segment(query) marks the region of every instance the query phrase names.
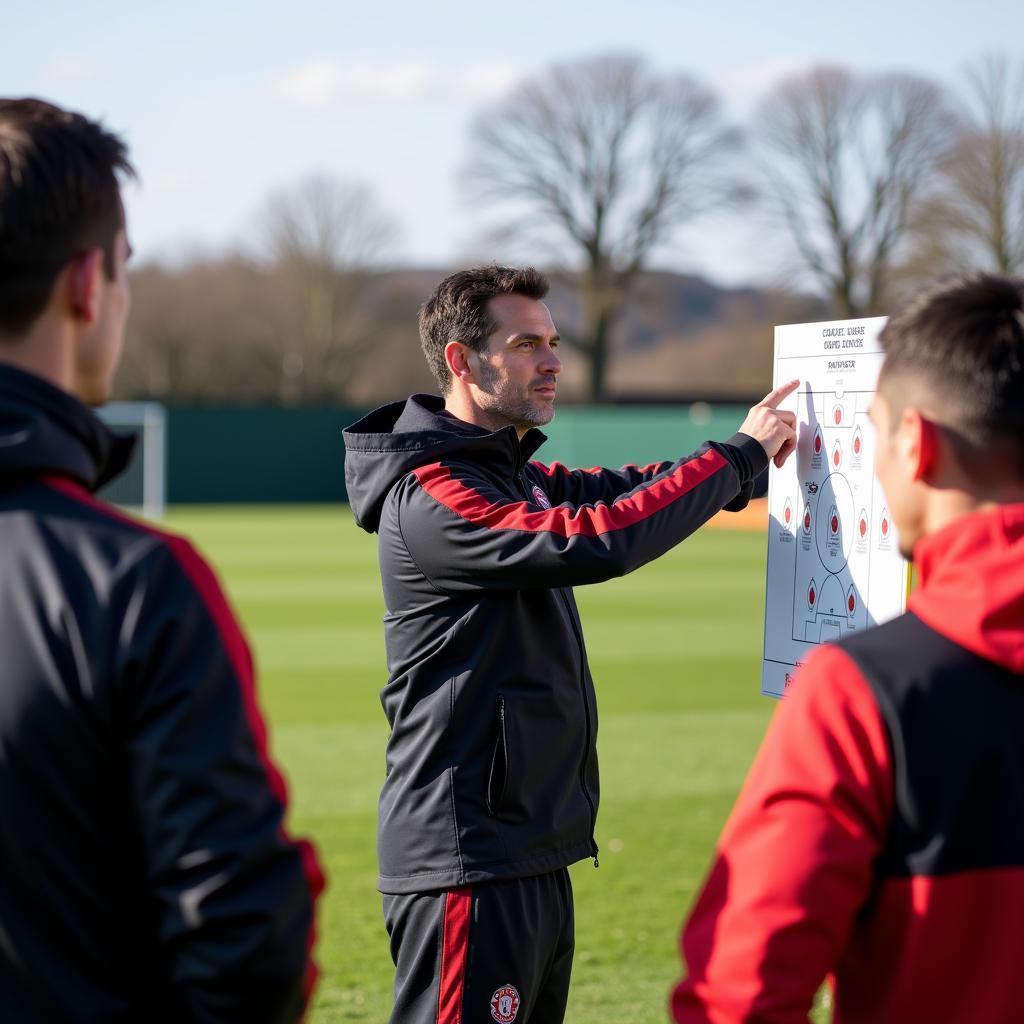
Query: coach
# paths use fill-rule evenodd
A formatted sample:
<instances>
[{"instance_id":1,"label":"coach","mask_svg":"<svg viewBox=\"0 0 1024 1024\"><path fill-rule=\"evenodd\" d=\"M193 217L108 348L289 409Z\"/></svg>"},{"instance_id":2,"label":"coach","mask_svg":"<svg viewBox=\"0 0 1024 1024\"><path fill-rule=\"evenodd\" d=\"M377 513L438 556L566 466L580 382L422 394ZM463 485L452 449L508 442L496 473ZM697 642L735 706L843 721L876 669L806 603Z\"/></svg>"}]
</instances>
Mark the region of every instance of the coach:
<instances>
[{"instance_id":1,"label":"coach","mask_svg":"<svg viewBox=\"0 0 1024 1024\"><path fill-rule=\"evenodd\" d=\"M92 495L126 466L132 443L111 433L87 406L106 402L121 350L129 299L125 265L129 252L117 175L131 173L123 143L94 122L37 100L0 100L0 808L0 1016L5 1024L118 1023L290 1024L301 1017L313 982L313 901L322 883L311 846L290 840L283 830L285 785L267 755L246 642L211 570L187 542L127 516Z\"/></svg>"},{"instance_id":2,"label":"coach","mask_svg":"<svg viewBox=\"0 0 1024 1024\"><path fill-rule=\"evenodd\" d=\"M689 976L673 992L674 1019L681 1024L735 1024L754 1021L805 1024L815 993L829 973L835 978L835 1020L848 1024L1016 1024L1024 1019L1024 620L1024 281L979 275L941 282L917 296L887 322L880 338L886 355L870 415L877 434L876 468L904 555L913 558L920 582L904 616L812 653L778 710L718 847L718 854L682 937Z\"/></svg>"},{"instance_id":3,"label":"coach","mask_svg":"<svg viewBox=\"0 0 1024 1024\"><path fill-rule=\"evenodd\" d=\"M536 428L552 419L560 365L557 332L544 301L548 282L535 270L491 267L456 273L442 282L420 312L422 347L444 398L418 396L379 409L346 430L346 477L354 514L364 530L378 532L389 678L381 697L391 729L379 816L379 882L396 970L393 1024L452 1024L463 1019L552 1024L563 1019L573 952L573 909L567 865L598 855L595 831L599 792L596 752L597 708L572 587L620 576L665 553L722 508L742 509L772 456L780 466L794 445L794 416L774 409L797 382L775 391L751 411L738 434L679 460L617 470L576 470L530 461L545 438Z\"/></svg>"}]
</instances>

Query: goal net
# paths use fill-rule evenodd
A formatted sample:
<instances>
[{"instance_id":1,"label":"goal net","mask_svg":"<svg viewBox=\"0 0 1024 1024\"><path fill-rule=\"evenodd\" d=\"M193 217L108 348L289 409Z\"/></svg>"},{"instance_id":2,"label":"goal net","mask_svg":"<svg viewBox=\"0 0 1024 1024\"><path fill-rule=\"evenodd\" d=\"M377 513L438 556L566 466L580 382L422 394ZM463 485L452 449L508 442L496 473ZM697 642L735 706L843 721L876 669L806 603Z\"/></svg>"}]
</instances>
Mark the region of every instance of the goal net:
<instances>
[{"instance_id":1,"label":"goal net","mask_svg":"<svg viewBox=\"0 0 1024 1024\"><path fill-rule=\"evenodd\" d=\"M99 497L157 520L163 516L165 505L166 455L166 414L163 406L155 402L112 402L97 410L101 418L117 432L137 433L138 439L130 462L124 473L100 490Z\"/></svg>"}]
</instances>

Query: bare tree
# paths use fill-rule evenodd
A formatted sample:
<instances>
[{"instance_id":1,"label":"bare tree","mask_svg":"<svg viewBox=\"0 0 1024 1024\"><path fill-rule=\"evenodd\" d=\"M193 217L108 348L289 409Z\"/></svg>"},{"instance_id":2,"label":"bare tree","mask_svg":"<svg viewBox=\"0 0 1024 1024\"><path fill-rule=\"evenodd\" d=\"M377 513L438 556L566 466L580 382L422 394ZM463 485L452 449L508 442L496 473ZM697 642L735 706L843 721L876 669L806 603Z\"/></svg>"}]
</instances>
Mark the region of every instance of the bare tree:
<instances>
[{"instance_id":1,"label":"bare tree","mask_svg":"<svg viewBox=\"0 0 1024 1024\"><path fill-rule=\"evenodd\" d=\"M472 125L465 178L481 198L496 201L520 216L507 230L567 257L578 266L584 327L577 342L589 358L591 399L604 398L610 328L622 310L633 281L657 246L669 240L678 225L737 194L723 168L721 158L736 143L736 136L723 127L716 99L687 76L659 77L637 56L606 56L557 65L514 89L505 99L483 110Z\"/></svg>"},{"instance_id":2,"label":"bare tree","mask_svg":"<svg viewBox=\"0 0 1024 1024\"><path fill-rule=\"evenodd\" d=\"M287 402L336 400L344 396L364 354L373 343L369 312L362 298L367 278L398 232L394 221L379 209L368 186L315 175L271 197L262 213L266 253L292 289L293 313L281 353L282 397Z\"/></svg>"},{"instance_id":3,"label":"bare tree","mask_svg":"<svg viewBox=\"0 0 1024 1024\"><path fill-rule=\"evenodd\" d=\"M1024 273L1024 61L1010 62L1005 56L989 54L965 69L965 93L957 142L942 165L941 190L922 212L917 225L918 243L912 266L921 274L983 267L1007 274Z\"/></svg>"},{"instance_id":4,"label":"bare tree","mask_svg":"<svg viewBox=\"0 0 1024 1024\"><path fill-rule=\"evenodd\" d=\"M237 255L197 256L173 268L151 263L132 270L133 312L128 322L126 351L118 375L117 395L181 402L241 401L262 402L278 400L280 385L279 325L283 322L284 291L271 271Z\"/></svg>"},{"instance_id":5,"label":"bare tree","mask_svg":"<svg viewBox=\"0 0 1024 1024\"><path fill-rule=\"evenodd\" d=\"M861 77L839 68L823 67L785 80L764 100L758 112L758 134L769 152L764 162L764 197L771 210L779 216L792 242L801 270L810 274L838 317L853 317L882 311L891 273L908 241L910 225L928 198L935 179L934 169L951 143L955 121L939 88L926 80L896 75Z\"/></svg>"}]
</instances>

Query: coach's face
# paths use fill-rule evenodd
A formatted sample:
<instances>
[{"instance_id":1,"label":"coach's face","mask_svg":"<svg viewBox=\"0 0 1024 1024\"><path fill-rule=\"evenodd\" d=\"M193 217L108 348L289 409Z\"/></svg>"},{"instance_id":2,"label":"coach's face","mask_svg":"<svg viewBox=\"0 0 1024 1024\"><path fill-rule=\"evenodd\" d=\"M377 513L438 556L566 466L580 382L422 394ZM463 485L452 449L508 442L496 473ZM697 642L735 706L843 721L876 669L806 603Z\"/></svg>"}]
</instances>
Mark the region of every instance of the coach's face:
<instances>
[{"instance_id":1,"label":"coach's face","mask_svg":"<svg viewBox=\"0 0 1024 1024\"><path fill-rule=\"evenodd\" d=\"M558 375L562 368L556 352L559 337L547 306L541 301L513 294L498 296L488 301L488 309L497 324L495 331L489 336L486 349L479 353L475 377L475 401L494 421L514 425L521 436L532 427L548 423L553 417Z\"/></svg>"}]
</instances>

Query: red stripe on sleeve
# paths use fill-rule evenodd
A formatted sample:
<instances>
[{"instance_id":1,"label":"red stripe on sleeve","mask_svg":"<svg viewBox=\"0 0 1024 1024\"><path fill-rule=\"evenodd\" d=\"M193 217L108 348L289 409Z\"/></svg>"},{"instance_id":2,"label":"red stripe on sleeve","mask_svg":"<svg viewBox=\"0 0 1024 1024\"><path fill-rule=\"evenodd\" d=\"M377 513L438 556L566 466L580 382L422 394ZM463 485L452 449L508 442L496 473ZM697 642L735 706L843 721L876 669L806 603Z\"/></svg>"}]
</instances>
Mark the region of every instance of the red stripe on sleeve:
<instances>
[{"instance_id":1,"label":"red stripe on sleeve","mask_svg":"<svg viewBox=\"0 0 1024 1024\"><path fill-rule=\"evenodd\" d=\"M553 477L560 473L569 477L575 472L580 472L595 475L605 472L605 467L596 467L569 469L563 464L556 461L549 465L534 461L530 464L549 477ZM624 470L634 470L642 474L658 472L669 466L671 462L664 460L640 467L635 464L627 464L620 468Z\"/></svg>"},{"instance_id":2,"label":"red stripe on sleeve","mask_svg":"<svg viewBox=\"0 0 1024 1024\"><path fill-rule=\"evenodd\" d=\"M562 506L535 512L528 502L494 503L452 477L451 469L441 463L430 464L414 471L417 481L430 496L469 522L494 530L518 530L530 532L551 532L567 537L579 535L593 537L630 527L661 511L712 476L729 463L720 453L710 448L700 456L680 465L673 473L628 497L623 497L608 505L602 503L573 510Z\"/></svg>"},{"instance_id":3,"label":"red stripe on sleeve","mask_svg":"<svg viewBox=\"0 0 1024 1024\"><path fill-rule=\"evenodd\" d=\"M437 1023L442 1024L459 1024L462 1020L462 1009L467 958L472 891L470 886L446 892L445 903Z\"/></svg>"},{"instance_id":4,"label":"red stripe on sleeve","mask_svg":"<svg viewBox=\"0 0 1024 1024\"><path fill-rule=\"evenodd\" d=\"M563 464L556 461L550 464L545 464L535 461L530 464L539 470L549 477L554 477L559 474L570 476L575 472ZM579 468L574 471L595 475L603 472L603 467L593 467L589 468Z\"/></svg>"},{"instance_id":5,"label":"red stripe on sleeve","mask_svg":"<svg viewBox=\"0 0 1024 1024\"><path fill-rule=\"evenodd\" d=\"M280 771L269 755L266 725L256 699L253 659L247 641L213 571L186 538L159 529L125 514L113 506L96 498L82 486L66 478L51 476L44 479L45 483L66 496L108 517L160 538L169 548L209 611L238 681L247 722L254 738L258 755L266 773L270 791L287 808L287 786ZM295 840L281 825L280 834L285 841L298 849L303 870L313 904L325 887L325 877L312 844L306 839ZM310 958L305 983L307 1001L312 992L319 972L316 963ZM315 914L307 941L307 954L311 953L316 940Z\"/></svg>"}]
</instances>

